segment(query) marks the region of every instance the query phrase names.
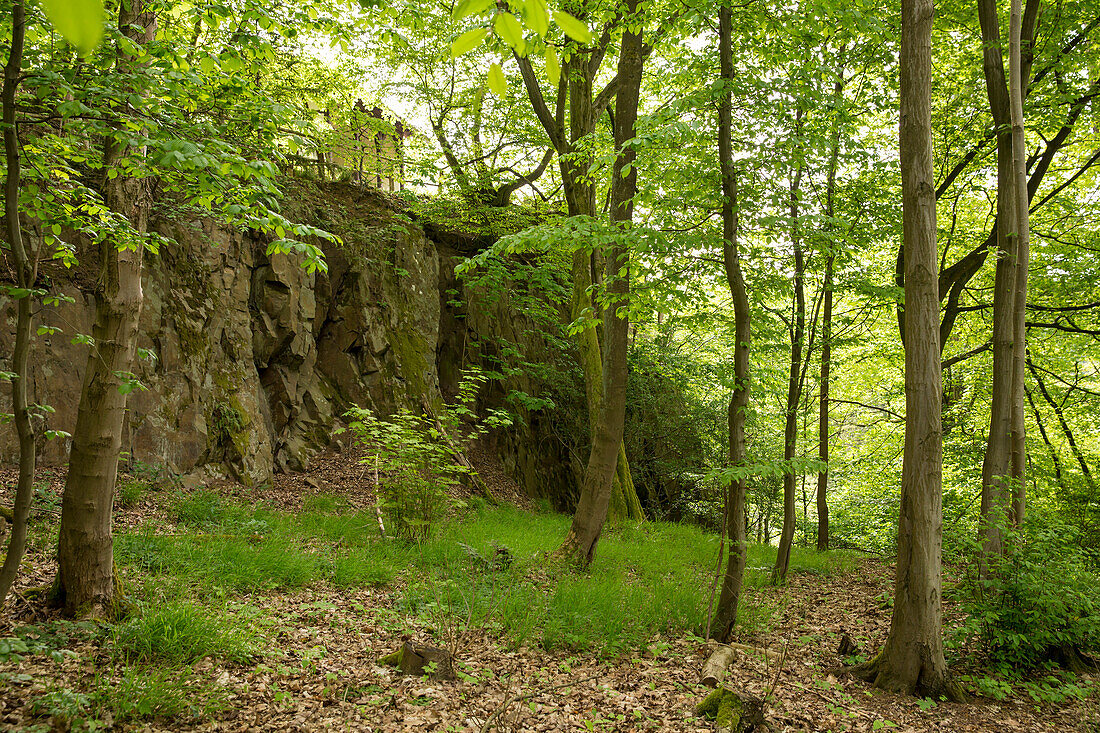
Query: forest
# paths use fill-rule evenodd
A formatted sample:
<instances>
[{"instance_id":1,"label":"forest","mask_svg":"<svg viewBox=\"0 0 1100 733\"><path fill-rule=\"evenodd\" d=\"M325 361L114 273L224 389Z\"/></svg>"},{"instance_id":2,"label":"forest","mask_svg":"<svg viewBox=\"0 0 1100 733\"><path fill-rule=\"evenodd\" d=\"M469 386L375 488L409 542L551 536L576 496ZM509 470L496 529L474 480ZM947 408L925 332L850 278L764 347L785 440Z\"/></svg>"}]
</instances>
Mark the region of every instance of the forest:
<instances>
[{"instance_id":1,"label":"forest","mask_svg":"<svg viewBox=\"0 0 1100 733\"><path fill-rule=\"evenodd\" d=\"M1100 5L1093 0L901 0L883 6L862 0L299 0L0 0L4 206L0 258L0 724L5 730L872 731L1100 731L1100 181Z\"/></svg>"}]
</instances>

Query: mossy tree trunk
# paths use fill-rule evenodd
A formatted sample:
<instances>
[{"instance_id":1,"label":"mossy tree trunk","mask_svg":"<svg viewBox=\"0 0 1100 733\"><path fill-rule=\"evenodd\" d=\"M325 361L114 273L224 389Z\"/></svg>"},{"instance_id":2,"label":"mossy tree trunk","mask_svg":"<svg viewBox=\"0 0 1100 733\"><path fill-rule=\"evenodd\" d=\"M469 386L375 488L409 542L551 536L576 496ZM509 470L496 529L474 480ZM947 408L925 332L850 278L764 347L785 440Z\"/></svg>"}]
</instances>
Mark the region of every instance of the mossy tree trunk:
<instances>
[{"instance_id":1,"label":"mossy tree trunk","mask_svg":"<svg viewBox=\"0 0 1100 733\"><path fill-rule=\"evenodd\" d=\"M904 694L961 700L963 694L950 678L942 647L942 579L941 575L942 483L941 364L939 336L939 300L937 276L936 207L933 180L931 109L931 38L933 15L933 0L903 0L900 60L900 160L902 179L905 309L905 373L906 417L893 616L885 646L873 661L849 670L880 688Z\"/></svg>"},{"instance_id":2,"label":"mossy tree trunk","mask_svg":"<svg viewBox=\"0 0 1100 733\"><path fill-rule=\"evenodd\" d=\"M602 397L597 421L591 425L592 446L579 501L570 530L563 544L563 550L583 566L592 562L608 513L619 460L623 454L622 443L625 414L627 374L629 271L629 249L624 239L632 220L633 202L637 189L636 152L626 144L635 137L634 128L638 110L643 62L643 44L641 27L635 31L628 27L623 34L618 65L619 88L616 97L614 138L617 154L613 167L610 220L622 228L624 234L608 251L605 278L608 303L603 314L604 333L607 341L602 363ZM628 0L628 12L632 14L637 11L637 0Z\"/></svg>"},{"instance_id":3,"label":"mossy tree trunk","mask_svg":"<svg viewBox=\"0 0 1100 733\"><path fill-rule=\"evenodd\" d=\"M732 11L724 3L719 10L720 76L725 85L718 102L718 148L722 182L723 257L725 272L734 307L735 327L734 364L735 383L728 408L729 462L734 467L744 466L746 449L744 426L750 393L749 366L751 334L751 314L747 291L739 259L738 234L737 184L732 153L732 82L734 77L732 47ZM746 524L744 520L746 497L746 484L744 476L730 482L726 490L725 527L728 544L726 567L714 616L709 623L710 636L720 641L728 641L732 638L737 618L739 597L747 560Z\"/></svg>"},{"instance_id":4,"label":"mossy tree trunk","mask_svg":"<svg viewBox=\"0 0 1100 733\"><path fill-rule=\"evenodd\" d=\"M557 151L568 215L596 217L597 213L595 188L587 172L592 160L576 148L578 142L595 131L597 121L615 95L621 80L617 74L597 95L593 83L607 50L611 35L605 33L587 53L574 54L563 64L553 110L547 105L533 67L527 57L515 57L536 116ZM585 386L590 428L593 434L602 409L603 383L603 356L597 329L594 325L580 332L576 338ZM609 514L610 519L644 520L644 516L623 447L617 460ZM571 317L574 321L586 313L596 314L591 292L594 283L592 257L582 249L574 253ZM568 107L568 129L565 121Z\"/></svg>"},{"instance_id":5,"label":"mossy tree trunk","mask_svg":"<svg viewBox=\"0 0 1100 733\"><path fill-rule=\"evenodd\" d=\"M33 483L36 461L36 448L28 407L29 357L32 325L31 294L37 279L38 247L24 241L21 230L19 205L21 166L20 147L16 117L16 92L20 79L25 33L25 10L22 2L15 2L12 9L12 32L8 60L4 70L2 101L3 134L6 165L4 200L9 246L13 257L16 285L23 293L17 302L15 341L12 356L11 372L15 375L11 381L13 420L19 444L19 466L10 540L3 565L0 569L0 609L4 604L8 593L17 576L26 549L27 527L33 495Z\"/></svg>"},{"instance_id":6,"label":"mossy tree trunk","mask_svg":"<svg viewBox=\"0 0 1100 733\"><path fill-rule=\"evenodd\" d=\"M122 383L131 370L135 354L142 301L141 270L147 219L149 187L147 179L128 175L123 166L124 158L143 154L109 135L105 140L104 170L107 174L103 198L109 208L126 219L130 232L99 239L99 271L95 295L95 317L90 350L80 397L63 500L59 534L57 590L58 599L67 614L103 616L113 611L115 586L112 533L113 498L127 398ZM120 32L138 44L148 44L155 36L156 16L136 0L119 11ZM132 70L134 62L120 46L117 64L120 71Z\"/></svg>"}]
</instances>

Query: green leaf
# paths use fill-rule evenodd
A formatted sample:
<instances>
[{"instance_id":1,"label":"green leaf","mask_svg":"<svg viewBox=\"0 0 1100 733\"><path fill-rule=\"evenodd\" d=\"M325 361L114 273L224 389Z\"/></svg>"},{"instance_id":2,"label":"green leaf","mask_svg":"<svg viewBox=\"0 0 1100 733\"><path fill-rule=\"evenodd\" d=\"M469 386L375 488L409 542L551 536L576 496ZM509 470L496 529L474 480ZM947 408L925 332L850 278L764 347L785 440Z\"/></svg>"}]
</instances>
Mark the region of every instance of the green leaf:
<instances>
[{"instance_id":1,"label":"green leaf","mask_svg":"<svg viewBox=\"0 0 1100 733\"><path fill-rule=\"evenodd\" d=\"M451 54L452 58L456 58L468 52L480 44L488 33L488 28L478 28L466 32L459 36L453 43L451 47Z\"/></svg>"},{"instance_id":2,"label":"green leaf","mask_svg":"<svg viewBox=\"0 0 1100 733\"><path fill-rule=\"evenodd\" d=\"M548 47L545 54L547 75L552 85L556 87L558 85L560 77L560 66L556 52L553 47Z\"/></svg>"},{"instance_id":3,"label":"green leaf","mask_svg":"<svg viewBox=\"0 0 1100 733\"><path fill-rule=\"evenodd\" d=\"M591 33L585 24L571 15L562 11L554 11L554 18L556 22L569 37L578 42L587 44L592 42L592 38Z\"/></svg>"},{"instance_id":4,"label":"green leaf","mask_svg":"<svg viewBox=\"0 0 1100 733\"><path fill-rule=\"evenodd\" d=\"M502 12L497 14L494 20L494 28L498 36L514 49L518 51L526 46L523 36L523 30L521 25L516 17L510 13L506 12Z\"/></svg>"},{"instance_id":5,"label":"green leaf","mask_svg":"<svg viewBox=\"0 0 1100 733\"><path fill-rule=\"evenodd\" d=\"M82 54L87 54L98 46L103 37L104 9L101 0L43 0L43 7L48 18L58 32Z\"/></svg>"},{"instance_id":6,"label":"green leaf","mask_svg":"<svg viewBox=\"0 0 1100 733\"><path fill-rule=\"evenodd\" d=\"M525 21L528 27L541 37L545 36L549 28L549 12L545 0L528 0L526 7Z\"/></svg>"},{"instance_id":7,"label":"green leaf","mask_svg":"<svg viewBox=\"0 0 1100 733\"><path fill-rule=\"evenodd\" d=\"M452 15L452 19L457 21L474 14L479 14L485 11L493 4L493 0L462 0L456 5Z\"/></svg>"},{"instance_id":8,"label":"green leaf","mask_svg":"<svg viewBox=\"0 0 1100 733\"><path fill-rule=\"evenodd\" d=\"M507 90L507 84L501 68L499 64L493 63L488 72L488 84L491 90L499 97L503 98Z\"/></svg>"}]
</instances>

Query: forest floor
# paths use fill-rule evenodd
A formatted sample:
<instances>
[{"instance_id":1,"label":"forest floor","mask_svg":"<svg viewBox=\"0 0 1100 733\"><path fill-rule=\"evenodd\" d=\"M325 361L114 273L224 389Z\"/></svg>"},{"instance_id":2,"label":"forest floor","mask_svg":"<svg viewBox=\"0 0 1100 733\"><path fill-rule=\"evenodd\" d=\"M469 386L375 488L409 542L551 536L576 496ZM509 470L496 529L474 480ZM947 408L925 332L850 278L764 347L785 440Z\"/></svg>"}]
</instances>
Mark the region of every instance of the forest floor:
<instances>
[{"instance_id":1,"label":"forest floor","mask_svg":"<svg viewBox=\"0 0 1100 733\"><path fill-rule=\"evenodd\" d=\"M480 466L497 493L522 505L520 509L469 502L472 506L419 547L399 547L378 539L371 483L352 455L325 455L310 474L280 477L275 486L254 490L229 484L203 489L158 486L159 477L138 475L121 482L116 524L118 565L135 613L116 624L64 621L32 591L51 580L62 474L48 472L36 503L32 544L16 594L0 621L0 729L11 730L257 731L261 730L496 731L712 731L715 725L693 711L708 691L698 680L708 647L701 637L717 542L698 529L654 524L609 529L593 570L582 576L554 569L546 558L567 527L567 517L536 512L492 466ZM798 552L786 587L766 584L769 548L752 548L739 642L760 651L739 653L725 684L768 699L765 714L774 731L1100 731L1100 705L1092 694L1097 676L1043 688L1043 676L1005 688L1003 701L976 696L966 705L886 694L830 671L881 646L890 623L893 568L881 559L844 553ZM444 682L402 674L377 660L408 639L454 650L459 680ZM948 650L956 673L973 692L984 673L975 654L965 646ZM481 566L465 547L490 557L495 546L507 546L515 561L508 569ZM861 647L856 657L840 658L836 646L845 632ZM10 501L11 477L0 473L0 500ZM958 621L951 602L944 606L948 625Z\"/></svg>"}]
</instances>

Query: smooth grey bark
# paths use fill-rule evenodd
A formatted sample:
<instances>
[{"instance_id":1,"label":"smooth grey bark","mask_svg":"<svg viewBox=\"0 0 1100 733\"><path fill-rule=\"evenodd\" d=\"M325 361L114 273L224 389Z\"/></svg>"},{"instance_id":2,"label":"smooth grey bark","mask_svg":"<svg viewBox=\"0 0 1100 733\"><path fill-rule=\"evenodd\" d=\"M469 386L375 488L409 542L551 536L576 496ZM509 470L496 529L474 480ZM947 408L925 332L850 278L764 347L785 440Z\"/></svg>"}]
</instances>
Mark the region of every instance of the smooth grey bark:
<instances>
[{"instance_id":1,"label":"smooth grey bark","mask_svg":"<svg viewBox=\"0 0 1100 733\"><path fill-rule=\"evenodd\" d=\"M1013 392L1010 453L1013 482L1009 515L1014 526L1020 526L1024 519L1026 503L1026 430L1024 408L1026 342L1026 304L1030 251L1029 195L1027 185L1027 154L1025 143L1023 104L1025 95L1024 82L1028 75L1023 66L1023 43L1030 45L1033 28L1028 29L1029 36L1024 37L1024 16L1021 0L1010 0L1009 62L1010 70L1009 98L1011 127L1012 173L1012 191L1015 215L1015 252L1016 266L1013 288L1013 319L1012 386Z\"/></svg>"},{"instance_id":2,"label":"smooth grey bark","mask_svg":"<svg viewBox=\"0 0 1100 733\"><path fill-rule=\"evenodd\" d=\"M992 395L989 432L983 461L980 515L980 532L983 549L978 571L984 576L990 567L985 558L1004 553L1003 527L1015 518L1017 508L1022 519L1024 470L1024 346L1026 335L1024 324L1028 259L1028 215L1029 199L1023 137L1022 104L1026 94L1021 82L1030 72L1022 68L1021 39L1025 18L1017 0L1012 0L1013 14L1010 19L1010 74L1006 77L1001 42L1001 27L995 0L978 0L978 12L983 44L983 71L997 138L997 219L996 234L997 256L993 297L992 372ZM1027 38L1033 38L1039 4L1038 0L1029 0Z\"/></svg>"}]
</instances>

